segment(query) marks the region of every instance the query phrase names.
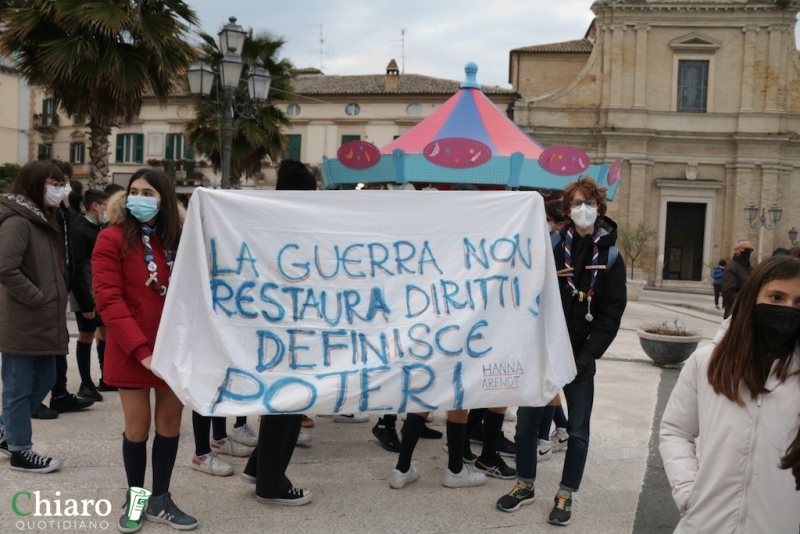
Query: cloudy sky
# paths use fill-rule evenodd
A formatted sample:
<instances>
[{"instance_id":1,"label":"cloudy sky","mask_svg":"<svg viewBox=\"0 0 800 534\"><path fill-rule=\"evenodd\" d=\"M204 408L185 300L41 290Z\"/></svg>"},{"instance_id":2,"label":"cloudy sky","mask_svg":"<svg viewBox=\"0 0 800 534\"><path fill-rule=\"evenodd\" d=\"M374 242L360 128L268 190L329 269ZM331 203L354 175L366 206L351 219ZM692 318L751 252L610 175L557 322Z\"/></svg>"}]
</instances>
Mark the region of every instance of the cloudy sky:
<instances>
[{"instance_id":1,"label":"cloudy sky","mask_svg":"<svg viewBox=\"0 0 800 534\"><path fill-rule=\"evenodd\" d=\"M402 68L401 30L405 30L405 72L458 80L464 77L463 66L471 60L479 65L479 83L508 87L508 55L513 48L582 38L593 18L590 8L592 0L336 0L186 0L200 16L202 30L215 35L231 15L237 17L240 25L283 37L286 41L282 54L297 67L323 67L325 74L382 74L390 59L395 58ZM324 42L320 57L320 26Z\"/></svg>"}]
</instances>

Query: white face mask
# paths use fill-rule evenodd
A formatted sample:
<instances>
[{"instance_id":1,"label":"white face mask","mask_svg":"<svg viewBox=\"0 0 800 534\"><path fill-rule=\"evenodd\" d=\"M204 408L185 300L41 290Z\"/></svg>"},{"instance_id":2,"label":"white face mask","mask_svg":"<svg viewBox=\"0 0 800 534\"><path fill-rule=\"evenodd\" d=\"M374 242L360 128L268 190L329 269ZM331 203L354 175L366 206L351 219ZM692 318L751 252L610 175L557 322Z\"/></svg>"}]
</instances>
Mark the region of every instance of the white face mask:
<instances>
[{"instance_id":1,"label":"white face mask","mask_svg":"<svg viewBox=\"0 0 800 534\"><path fill-rule=\"evenodd\" d=\"M106 211L98 214L98 222L101 224L108 224L109 222L109 217Z\"/></svg>"},{"instance_id":2,"label":"white face mask","mask_svg":"<svg viewBox=\"0 0 800 534\"><path fill-rule=\"evenodd\" d=\"M584 229L592 227L597 219L597 208L583 204L575 208L573 208L570 213L570 217L577 227Z\"/></svg>"},{"instance_id":3,"label":"white face mask","mask_svg":"<svg viewBox=\"0 0 800 534\"><path fill-rule=\"evenodd\" d=\"M58 206L71 190L64 186L58 187L47 183L44 198L44 202L47 207L54 207Z\"/></svg>"}]
</instances>

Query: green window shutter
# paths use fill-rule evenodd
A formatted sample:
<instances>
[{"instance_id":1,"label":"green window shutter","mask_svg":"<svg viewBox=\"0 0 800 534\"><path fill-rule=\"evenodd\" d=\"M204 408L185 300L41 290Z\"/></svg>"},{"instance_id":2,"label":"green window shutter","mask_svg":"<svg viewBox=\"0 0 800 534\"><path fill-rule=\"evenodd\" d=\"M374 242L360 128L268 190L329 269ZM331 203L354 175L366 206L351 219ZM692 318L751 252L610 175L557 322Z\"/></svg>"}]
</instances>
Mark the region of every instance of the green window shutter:
<instances>
[{"instance_id":1,"label":"green window shutter","mask_svg":"<svg viewBox=\"0 0 800 534\"><path fill-rule=\"evenodd\" d=\"M358 135L342 135L341 138L341 144L343 145L348 142L351 141L356 140L360 140L362 136Z\"/></svg>"},{"instance_id":2,"label":"green window shutter","mask_svg":"<svg viewBox=\"0 0 800 534\"><path fill-rule=\"evenodd\" d=\"M43 144L39 144L38 147L38 160L44 160L48 159L48 149L47 145Z\"/></svg>"},{"instance_id":3,"label":"green window shutter","mask_svg":"<svg viewBox=\"0 0 800 534\"><path fill-rule=\"evenodd\" d=\"M144 136L144 134L133 134L136 136L135 141L135 156L134 161L137 163L142 163L143 161Z\"/></svg>"},{"instance_id":4,"label":"green window shutter","mask_svg":"<svg viewBox=\"0 0 800 534\"><path fill-rule=\"evenodd\" d=\"M290 159L298 161L301 161L301 154L302 136L298 134L286 134L287 142L285 151L283 155L283 159Z\"/></svg>"},{"instance_id":5,"label":"green window shutter","mask_svg":"<svg viewBox=\"0 0 800 534\"><path fill-rule=\"evenodd\" d=\"M165 159L170 160L175 159L174 148L175 134L166 134L166 144Z\"/></svg>"},{"instance_id":6,"label":"green window shutter","mask_svg":"<svg viewBox=\"0 0 800 534\"><path fill-rule=\"evenodd\" d=\"M185 158L190 160L194 159L195 155L194 154L194 150L193 146L186 144L185 147L184 152L184 156Z\"/></svg>"},{"instance_id":7,"label":"green window shutter","mask_svg":"<svg viewBox=\"0 0 800 534\"><path fill-rule=\"evenodd\" d=\"M116 139L116 163L123 163L124 159L124 148L125 134L117 134Z\"/></svg>"}]
</instances>

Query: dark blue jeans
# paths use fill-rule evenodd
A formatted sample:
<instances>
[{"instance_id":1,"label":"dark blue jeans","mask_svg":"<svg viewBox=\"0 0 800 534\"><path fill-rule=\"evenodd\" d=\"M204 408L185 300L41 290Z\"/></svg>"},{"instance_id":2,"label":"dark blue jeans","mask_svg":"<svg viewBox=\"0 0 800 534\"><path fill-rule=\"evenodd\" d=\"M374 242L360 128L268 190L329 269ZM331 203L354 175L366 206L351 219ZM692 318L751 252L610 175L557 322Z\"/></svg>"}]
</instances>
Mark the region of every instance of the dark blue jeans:
<instances>
[{"instance_id":1,"label":"dark blue jeans","mask_svg":"<svg viewBox=\"0 0 800 534\"><path fill-rule=\"evenodd\" d=\"M32 435L31 416L54 385L56 378L56 365L55 356L31 356L2 353L1 371L3 388L2 395L2 412L0 416L0 425L5 429L9 451L21 451L32 447Z\"/></svg>"},{"instance_id":2,"label":"dark blue jeans","mask_svg":"<svg viewBox=\"0 0 800 534\"><path fill-rule=\"evenodd\" d=\"M590 429L590 420L593 403L594 385L593 376L589 376L580 381L568 384L563 389L569 414L567 429L569 436L568 446L562 473L561 488L570 491L577 491L583 476L588 452ZM537 440L544 407L520 407L517 413L516 440L516 466L519 479L530 483L536 479L537 463Z\"/></svg>"}]
</instances>

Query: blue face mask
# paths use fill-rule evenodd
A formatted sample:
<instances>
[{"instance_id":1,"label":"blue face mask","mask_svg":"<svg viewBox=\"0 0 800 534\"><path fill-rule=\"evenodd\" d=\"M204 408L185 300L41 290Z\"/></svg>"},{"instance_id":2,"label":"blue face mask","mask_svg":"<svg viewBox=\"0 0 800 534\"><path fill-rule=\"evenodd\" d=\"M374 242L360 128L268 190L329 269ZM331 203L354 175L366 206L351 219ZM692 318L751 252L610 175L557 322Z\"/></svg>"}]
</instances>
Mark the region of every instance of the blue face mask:
<instances>
[{"instance_id":1,"label":"blue face mask","mask_svg":"<svg viewBox=\"0 0 800 534\"><path fill-rule=\"evenodd\" d=\"M159 210L158 205L158 199L153 197L137 196L128 196L127 198L126 207L136 219L143 223L144 223L152 219L157 215Z\"/></svg>"}]
</instances>

